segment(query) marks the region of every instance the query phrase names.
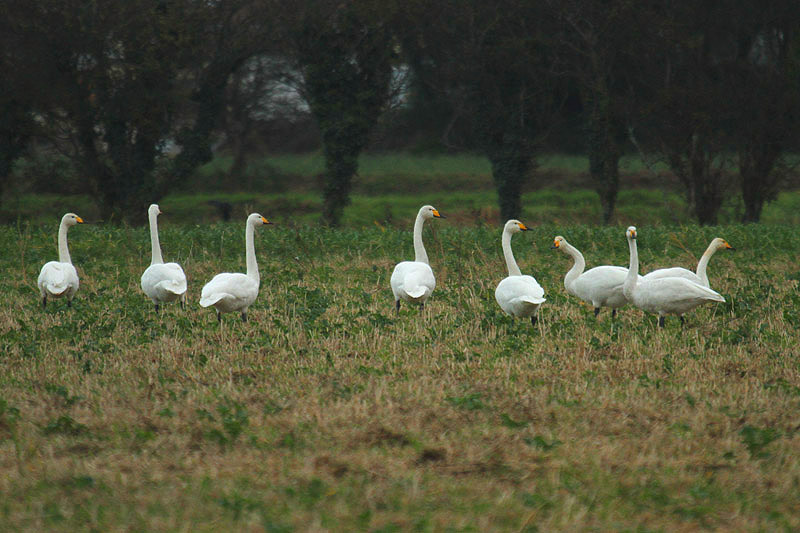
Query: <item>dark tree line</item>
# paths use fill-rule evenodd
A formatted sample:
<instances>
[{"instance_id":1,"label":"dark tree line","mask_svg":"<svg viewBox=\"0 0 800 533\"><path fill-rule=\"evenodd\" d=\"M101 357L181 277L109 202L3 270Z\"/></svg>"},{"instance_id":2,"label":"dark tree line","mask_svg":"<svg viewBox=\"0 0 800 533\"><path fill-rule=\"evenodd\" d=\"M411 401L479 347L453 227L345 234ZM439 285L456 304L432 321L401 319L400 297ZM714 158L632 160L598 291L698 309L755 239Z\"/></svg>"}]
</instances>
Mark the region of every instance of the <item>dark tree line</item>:
<instances>
[{"instance_id":1,"label":"dark tree line","mask_svg":"<svg viewBox=\"0 0 800 533\"><path fill-rule=\"evenodd\" d=\"M0 4L0 176L4 182L14 163L33 142L43 140L71 158L106 216L138 220L145 206L179 185L212 156L211 145L225 124L236 124L240 135L251 128L251 119L267 107L279 105L269 92L280 83L296 87L318 127L325 158L324 219L333 226L339 223L358 169L358 156L368 145L393 96L399 72L411 81L403 99L406 111L438 135L441 146L480 152L490 160L502 218L519 217L523 186L534 175L536 157L553 132L573 128L589 160L589 174L599 195L605 223L612 219L619 186L619 159L634 146L665 162L682 184L699 223L715 223L725 193L737 183L745 206L744 221L758 221L764 203L774 198L788 172L787 153L797 149L800 104L800 9L794 0L742 0L731 4L704 0L546 0L541 2L461 0L347 0L92 0L8 0ZM236 168L243 166L243 148L238 146Z\"/></svg>"}]
</instances>

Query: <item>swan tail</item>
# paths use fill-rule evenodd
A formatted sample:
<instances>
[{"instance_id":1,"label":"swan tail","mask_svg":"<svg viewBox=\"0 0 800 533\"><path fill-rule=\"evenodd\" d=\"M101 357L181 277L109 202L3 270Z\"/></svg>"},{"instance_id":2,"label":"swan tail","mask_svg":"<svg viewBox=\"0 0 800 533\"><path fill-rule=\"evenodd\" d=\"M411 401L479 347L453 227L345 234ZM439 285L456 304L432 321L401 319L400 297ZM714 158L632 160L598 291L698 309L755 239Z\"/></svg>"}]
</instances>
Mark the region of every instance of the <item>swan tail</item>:
<instances>
[{"instance_id":1,"label":"swan tail","mask_svg":"<svg viewBox=\"0 0 800 533\"><path fill-rule=\"evenodd\" d=\"M158 287L166 291L176 295L181 295L187 292L187 285L185 280L181 281L175 280L165 280L157 284L157 288Z\"/></svg>"},{"instance_id":2,"label":"swan tail","mask_svg":"<svg viewBox=\"0 0 800 533\"><path fill-rule=\"evenodd\" d=\"M408 296L412 298L419 298L424 295L426 291L426 287L420 286L410 288L405 288L405 291Z\"/></svg>"},{"instance_id":3,"label":"swan tail","mask_svg":"<svg viewBox=\"0 0 800 533\"><path fill-rule=\"evenodd\" d=\"M68 283L62 282L48 282L46 285L47 292L53 295L60 295L67 291L69 287Z\"/></svg>"},{"instance_id":4,"label":"swan tail","mask_svg":"<svg viewBox=\"0 0 800 533\"><path fill-rule=\"evenodd\" d=\"M535 305L540 305L546 301L546 298L541 297L541 298L534 297L530 296L520 296L519 299L521 301Z\"/></svg>"},{"instance_id":5,"label":"swan tail","mask_svg":"<svg viewBox=\"0 0 800 533\"><path fill-rule=\"evenodd\" d=\"M202 295L200 302L201 307L207 307L212 306L224 299L232 296L227 293L216 293L209 295Z\"/></svg>"}]
</instances>

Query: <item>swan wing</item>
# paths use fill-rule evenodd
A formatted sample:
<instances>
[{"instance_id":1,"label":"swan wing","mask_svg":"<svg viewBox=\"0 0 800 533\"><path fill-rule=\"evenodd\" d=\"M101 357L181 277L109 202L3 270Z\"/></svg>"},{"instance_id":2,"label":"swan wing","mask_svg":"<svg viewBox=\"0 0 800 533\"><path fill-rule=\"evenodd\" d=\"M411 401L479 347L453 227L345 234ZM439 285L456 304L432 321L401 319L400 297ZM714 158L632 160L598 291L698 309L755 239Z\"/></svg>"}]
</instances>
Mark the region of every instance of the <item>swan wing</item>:
<instances>
[{"instance_id":1,"label":"swan wing","mask_svg":"<svg viewBox=\"0 0 800 533\"><path fill-rule=\"evenodd\" d=\"M37 281L38 286L42 292L46 292L53 296L60 296L66 293L77 291L79 283L77 272L72 264L52 261L45 264L42 268Z\"/></svg>"},{"instance_id":2,"label":"swan wing","mask_svg":"<svg viewBox=\"0 0 800 533\"><path fill-rule=\"evenodd\" d=\"M396 299L418 299L427 298L435 288L436 284L435 278L432 269L426 263L411 261L406 261L398 264L395 268L391 277L390 283Z\"/></svg>"},{"instance_id":3,"label":"swan wing","mask_svg":"<svg viewBox=\"0 0 800 533\"><path fill-rule=\"evenodd\" d=\"M254 301L258 291L258 283L244 274L240 273L222 273L217 275L202 288L200 303L201 307L208 307L219 303L223 301L227 301L234 306L248 306Z\"/></svg>"},{"instance_id":4,"label":"swan wing","mask_svg":"<svg viewBox=\"0 0 800 533\"><path fill-rule=\"evenodd\" d=\"M167 263L165 264L154 264L149 266L142 275L141 282L142 289L150 298L161 301L171 299L186 293L187 289L187 283L185 275L181 267L176 263Z\"/></svg>"},{"instance_id":5,"label":"swan wing","mask_svg":"<svg viewBox=\"0 0 800 533\"><path fill-rule=\"evenodd\" d=\"M657 269L643 276L643 279L647 280L651 280L667 278L683 278L698 284L705 285L701 279L695 272L681 267L670 267L672 268Z\"/></svg>"},{"instance_id":6,"label":"swan wing","mask_svg":"<svg viewBox=\"0 0 800 533\"><path fill-rule=\"evenodd\" d=\"M638 307L651 312L682 314L700 305L710 302L726 302L718 292L682 277L671 277L646 280L637 286L634 298Z\"/></svg>"},{"instance_id":7,"label":"swan wing","mask_svg":"<svg viewBox=\"0 0 800 533\"><path fill-rule=\"evenodd\" d=\"M503 279L498 285L495 292L496 301L505 312L513 316L529 316L535 313L540 305L546 301L544 297L544 290L532 276L523 275L521 276L510 276Z\"/></svg>"},{"instance_id":8,"label":"swan wing","mask_svg":"<svg viewBox=\"0 0 800 533\"><path fill-rule=\"evenodd\" d=\"M626 303L622 290L628 272L627 268L615 266L598 266L587 271L580 275L572 284L572 290L577 297L596 306L603 306L620 307Z\"/></svg>"}]
</instances>

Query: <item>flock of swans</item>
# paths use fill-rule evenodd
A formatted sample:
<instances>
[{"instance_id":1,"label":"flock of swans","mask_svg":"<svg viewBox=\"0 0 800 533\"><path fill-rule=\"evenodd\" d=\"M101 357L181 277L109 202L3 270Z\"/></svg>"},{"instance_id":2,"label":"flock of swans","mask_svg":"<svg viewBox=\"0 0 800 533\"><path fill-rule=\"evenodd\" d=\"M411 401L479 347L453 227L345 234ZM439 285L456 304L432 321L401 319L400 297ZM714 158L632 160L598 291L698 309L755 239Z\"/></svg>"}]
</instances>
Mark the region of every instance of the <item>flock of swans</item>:
<instances>
[{"instance_id":1,"label":"flock of swans","mask_svg":"<svg viewBox=\"0 0 800 533\"><path fill-rule=\"evenodd\" d=\"M706 270L710 257L719 249L734 249L723 239L715 237L699 261L696 272L678 267L657 270L640 276L635 226L625 230L630 252L629 268L604 265L585 270L584 256L561 236L556 236L552 247L572 257L574 264L565 276L564 285L568 293L592 305L596 317L603 306L611 308L613 318L619 308L629 303L645 311L659 316L659 326L663 328L666 315L675 314L684 322L684 314L705 303L726 302L722 296L710 288ZM252 213L246 219L245 241L247 273L219 273L201 289L201 307L214 307L220 322L222 313L238 312L246 323L248 309L257 297L260 281L254 246L254 232L256 227L272 223L258 213ZM511 240L513 234L528 230L527 226L518 220L510 220L504 225L501 244L509 275L501 280L495 291L495 298L502 310L513 317L528 317L536 325L539 308L545 301L544 290L532 275L523 275L513 255ZM396 310L400 310L401 300L423 307L437 285L422 239L423 224L427 219L444 218L433 206L426 205L419 210L413 229L415 261L403 261L396 265L390 279ZM186 302L187 282L182 267L176 263L163 263L156 219L161 212L156 203L148 208L151 243L151 263L141 276L141 288L154 304L157 314L162 304L178 300L183 308ZM49 299L66 298L69 307L79 287L78 274L71 261L67 243L68 228L84 221L72 212L62 216L58 234L59 259L44 264L37 281L44 308Z\"/></svg>"}]
</instances>

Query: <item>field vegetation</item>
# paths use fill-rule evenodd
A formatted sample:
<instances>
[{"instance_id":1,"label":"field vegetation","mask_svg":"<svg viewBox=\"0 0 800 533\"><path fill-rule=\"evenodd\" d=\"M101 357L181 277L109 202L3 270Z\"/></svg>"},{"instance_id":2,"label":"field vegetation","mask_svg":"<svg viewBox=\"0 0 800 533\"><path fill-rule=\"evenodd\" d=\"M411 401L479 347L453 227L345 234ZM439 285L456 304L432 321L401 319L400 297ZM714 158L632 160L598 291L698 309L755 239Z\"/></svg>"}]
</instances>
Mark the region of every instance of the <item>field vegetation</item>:
<instances>
[{"instance_id":1,"label":"field vegetation","mask_svg":"<svg viewBox=\"0 0 800 533\"><path fill-rule=\"evenodd\" d=\"M149 258L148 229L98 224L74 227L70 234L71 253L82 280L72 308L59 301L42 311L34 283L41 264L55 257L56 216L46 227L24 223L0 228L0 285L5 300L0 315L0 529L42 531L190 530L195 531L534 531L573 530L686 531L705 529L752 531L800 529L797 495L800 487L800 295L799 237L795 227L783 225L696 227L639 224L640 261L645 269L677 265L692 267L713 236L723 236L738 249L716 255L709 268L711 283L728 302L693 311L683 329L674 318L660 331L654 317L626 307L614 322L606 310L596 321L590 309L565 294L562 283L569 259L549 247L559 233L583 251L589 264L628 264L623 228L529 222L534 228L512 242L523 272L535 274L547 296L537 327L502 315L492 293L505 274L496 224L477 225L459 217L427 225L425 239L439 285L424 312L404 306L396 317L387 279L395 262L413 256L409 223L415 211L390 200L398 226L332 230L275 216L261 196L243 202L279 224L256 232L256 248L263 283L247 324L230 315L218 326L213 312L197 306L201 286L216 272L244 270L243 220L212 224L201 215L186 223L160 219L165 259L181 261L189 279L190 304L185 312L173 303L157 316L137 285ZM456 200L437 204L446 215Z\"/></svg>"}]
</instances>

